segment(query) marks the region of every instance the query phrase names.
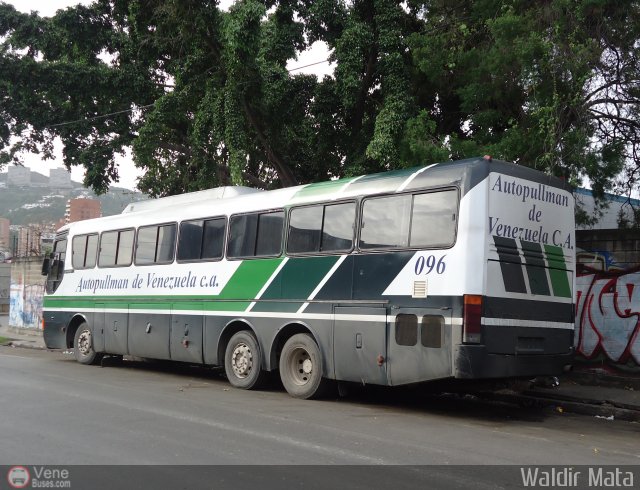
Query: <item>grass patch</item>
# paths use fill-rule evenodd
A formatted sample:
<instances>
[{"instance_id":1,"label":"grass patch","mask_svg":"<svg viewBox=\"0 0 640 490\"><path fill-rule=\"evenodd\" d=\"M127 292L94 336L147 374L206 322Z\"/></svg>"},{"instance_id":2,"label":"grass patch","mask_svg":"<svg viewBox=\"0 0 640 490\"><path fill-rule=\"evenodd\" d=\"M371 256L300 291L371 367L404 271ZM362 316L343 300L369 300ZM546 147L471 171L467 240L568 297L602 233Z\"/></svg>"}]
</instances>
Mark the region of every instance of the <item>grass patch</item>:
<instances>
[{"instance_id":1,"label":"grass patch","mask_svg":"<svg viewBox=\"0 0 640 490\"><path fill-rule=\"evenodd\" d=\"M0 345L6 345L14 339L12 339L0 336Z\"/></svg>"}]
</instances>

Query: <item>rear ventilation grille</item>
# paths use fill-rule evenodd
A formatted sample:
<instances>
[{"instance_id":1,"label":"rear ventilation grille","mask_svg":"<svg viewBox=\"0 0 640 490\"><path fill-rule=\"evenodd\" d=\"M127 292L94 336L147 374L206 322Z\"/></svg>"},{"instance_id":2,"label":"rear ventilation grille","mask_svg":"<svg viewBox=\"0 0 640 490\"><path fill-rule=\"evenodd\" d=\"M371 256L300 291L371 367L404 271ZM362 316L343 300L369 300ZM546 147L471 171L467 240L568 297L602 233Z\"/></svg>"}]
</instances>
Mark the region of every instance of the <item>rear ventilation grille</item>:
<instances>
[{"instance_id":1,"label":"rear ventilation grille","mask_svg":"<svg viewBox=\"0 0 640 490\"><path fill-rule=\"evenodd\" d=\"M427 282L425 281L415 281L413 282L413 286L412 297L415 298L426 298L427 296Z\"/></svg>"}]
</instances>

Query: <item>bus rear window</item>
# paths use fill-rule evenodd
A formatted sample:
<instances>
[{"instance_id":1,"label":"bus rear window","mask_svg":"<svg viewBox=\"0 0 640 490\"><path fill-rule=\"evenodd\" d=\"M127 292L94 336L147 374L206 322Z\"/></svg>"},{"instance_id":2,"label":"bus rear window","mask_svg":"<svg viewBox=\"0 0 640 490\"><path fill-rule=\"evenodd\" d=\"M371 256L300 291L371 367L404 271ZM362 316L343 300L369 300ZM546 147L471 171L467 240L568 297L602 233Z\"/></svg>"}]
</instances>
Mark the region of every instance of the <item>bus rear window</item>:
<instances>
[{"instance_id":1,"label":"bus rear window","mask_svg":"<svg viewBox=\"0 0 640 490\"><path fill-rule=\"evenodd\" d=\"M442 248L452 246L455 240L457 213L457 190L449 190L410 195L410 194L377 197L364 200L363 206L360 239L360 249L409 248Z\"/></svg>"}]
</instances>

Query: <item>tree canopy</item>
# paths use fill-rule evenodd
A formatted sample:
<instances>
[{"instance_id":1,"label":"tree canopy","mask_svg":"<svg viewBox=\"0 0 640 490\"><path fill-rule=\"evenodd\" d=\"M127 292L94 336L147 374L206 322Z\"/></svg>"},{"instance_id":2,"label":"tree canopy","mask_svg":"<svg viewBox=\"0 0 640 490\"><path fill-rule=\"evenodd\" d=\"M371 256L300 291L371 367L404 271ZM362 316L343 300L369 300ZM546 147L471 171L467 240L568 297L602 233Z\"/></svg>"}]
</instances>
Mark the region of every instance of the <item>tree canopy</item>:
<instances>
[{"instance_id":1,"label":"tree canopy","mask_svg":"<svg viewBox=\"0 0 640 490\"><path fill-rule=\"evenodd\" d=\"M62 140L66 166L83 165L87 170L85 183L101 193L118 177L114 156L132 146L134 163L145 172L137 187L157 197L232 183L267 188L487 154L567 178L577 185L585 176L598 194L617 184L629 192L640 180L640 59L640 9L639 0L439 0L402 2L387 0L239 0L224 12L215 0L96 0L93 4L60 10L51 18L22 13L0 2L0 165L19 161L23 151L36 151L49 158L55 138ZM322 78L287 70L287 63L318 40L327 44L335 74Z\"/></svg>"}]
</instances>

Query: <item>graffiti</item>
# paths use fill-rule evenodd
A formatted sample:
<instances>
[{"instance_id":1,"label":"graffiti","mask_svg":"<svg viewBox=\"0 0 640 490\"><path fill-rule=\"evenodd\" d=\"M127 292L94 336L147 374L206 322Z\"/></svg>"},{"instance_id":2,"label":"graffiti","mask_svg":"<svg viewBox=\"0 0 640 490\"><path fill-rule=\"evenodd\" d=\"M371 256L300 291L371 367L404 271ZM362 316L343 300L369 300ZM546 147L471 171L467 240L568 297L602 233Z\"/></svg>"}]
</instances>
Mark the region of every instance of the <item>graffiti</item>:
<instances>
[{"instance_id":1,"label":"graffiti","mask_svg":"<svg viewBox=\"0 0 640 490\"><path fill-rule=\"evenodd\" d=\"M618 367L624 366L636 369L640 366L640 267L628 270L583 270L576 280L576 333L575 340L576 352L587 360L600 360Z\"/></svg>"}]
</instances>

